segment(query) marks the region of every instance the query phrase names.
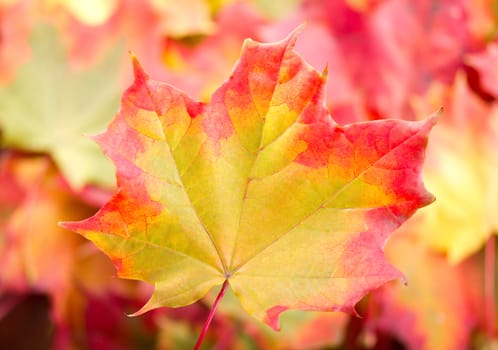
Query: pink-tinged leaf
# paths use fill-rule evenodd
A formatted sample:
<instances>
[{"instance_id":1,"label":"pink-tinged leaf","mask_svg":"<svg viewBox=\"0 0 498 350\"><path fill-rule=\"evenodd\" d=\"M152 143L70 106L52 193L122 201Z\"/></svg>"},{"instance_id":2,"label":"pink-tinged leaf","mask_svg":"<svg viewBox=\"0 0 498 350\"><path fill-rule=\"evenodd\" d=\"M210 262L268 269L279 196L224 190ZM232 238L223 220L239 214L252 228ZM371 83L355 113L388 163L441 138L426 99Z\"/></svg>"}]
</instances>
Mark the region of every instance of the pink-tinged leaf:
<instances>
[{"instance_id":1,"label":"pink-tinged leaf","mask_svg":"<svg viewBox=\"0 0 498 350\"><path fill-rule=\"evenodd\" d=\"M78 66L87 66L99 59L110 46L123 40L127 49L140 55L155 74L164 76L164 68L161 62L161 54L165 34L161 26L161 19L148 1L139 2L130 0L120 0L115 10L110 18L102 24L97 26L87 26L65 13L67 18L63 21L57 22L60 32L64 34L68 44L71 64ZM126 55L122 55L122 59L126 60Z\"/></svg>"},{"instance_id":2,"label":"pink-tinged leaf","mask_svg":"<svg viewBox=\"0 0 498 350\"><path fill-rule=\"evenodd\" d=\"M449 265L444 256L430 250L412 231L422 229L416 225L407 225L411 231L403 229L394 235L386 247L386 256L406 274L408 286L397 281L389 283L374 292L371 301L376 305L377 313L371 321L377 328L385 332L392 334L405 344L408 349L439 349L443 350L458 349L469 349L472 332L478 322L480 315L478 311L481 307L478 301L482 302L482 278L476 261L469 261L455 266ZM476 295L481 297L476 301Z\"/></svg>"},{"instance_id":3,"label":"pink-tinged leaf","mask_svg":"<svg viewBox=\"0 0 498 350\"><path fill-rule=\"evenodd\" d=\"M430 81L439 80L448 83L453 80L456 70L463 65L462 53L474 44L467 25L467 5L465 1L440 1L426 0L414 2L410 0L386 0L361 8L353 3L373 3L365 1L317 1L309 0L303 2L300 10L292 18L276 23L271 23L265 31L265 38L274 39L303 21L310 23L302 35L306 38L297 45L297 51L317 67L322 68L328 65L331 77L327 90L327 101L333 116L337 115L343 120L354 121L365 119L374 119L392 117L407 119L413 118L409 103L412 95L425 92Z\"/></svg>"},{"instance_id":4,"label":"pink-tinged leaf","mask_svg":"<svg viewBox=\"0 0 498 350\"><path fill-rule=\"evenodd\" d=\"M116 165L119 192L94 216L81 222L63 223L64 227L80 233L91 240L113 260L121 278L144 280L155 285L154 293L149 301L136 315L161 306L176 307L193 303L214 287L227 281L247 312L278 330L278 314L289 309L354 311L354 304L371 290L402 275L383 256L383 246L390 233L421 207L433 202L433 197L424 188L420 174L428 134L435 122L435 117L423 122L388 120L339 126L331 118L324 104L325 77L300 58L293 50L296 33L277 43L262 44L247 40L231 77L213 95L209 104L196 103L184 93L167 84L151 80L134 58L135 83L123 94L121 110L105 132L95 139Z\"/></svg>"},{"instance_id":5,"label":"pink-tinged leaf","mask_svg":"<svg viewBox=\"0 0 498 350\"><path fill-rule=\"evenodd\" d=\"M225 55L234 60L229 62L230 67L235 60L236 54L229 54L223 45L219 45L217 52L214 48L204 54L205 64L202 70L196 68L203 62L196 62L196 55L203 55L196 49L192 49L195 53L192 58L176 52L177 40L184 38L193 46L192 41L207 36L209 42L216 42L218 37L237 38L231 45L239 48L242 40L237 27L226 28L223 22L227 22L224 5L221 12L217 14L215 23L212 15L216 4L207 0L169 1L148 1L120 0L112 16L104 23L98 26L87 26L72 18L68 18L59 24L61 32L65 33L70 49L72 64L85 66L94 61L106 51L110 44L124 41L127 49L140 57L142 62L155 77L177 83L189 92L198 94L201 80L212 67L222 66L226 68ZM246 14L240 11L235 11L232 24L239 18L238 27L246 26L245 31L255 31L250 13ZM192 73L187 68L183 75L183 82L175 73L175 68L183 65L192 66ZM241 4L228 7L241 8L249 8ZM174 68L167 66L172 60ZM124 54L123 59L129 59Z\"/></svg>"},{"instance_id":6,"label":"pink-tinged leaf","mask_svg":"<svg viewBox=\"0 0 498 350\"><path fill-rule=\"evenodd\" d=\"M498 98L498 42L491 42L486 48L484 52L472 54L467 57L467 62L477 70L479 74L481 86L490 94L496 98Z\"/></svg>"}]
</instances>

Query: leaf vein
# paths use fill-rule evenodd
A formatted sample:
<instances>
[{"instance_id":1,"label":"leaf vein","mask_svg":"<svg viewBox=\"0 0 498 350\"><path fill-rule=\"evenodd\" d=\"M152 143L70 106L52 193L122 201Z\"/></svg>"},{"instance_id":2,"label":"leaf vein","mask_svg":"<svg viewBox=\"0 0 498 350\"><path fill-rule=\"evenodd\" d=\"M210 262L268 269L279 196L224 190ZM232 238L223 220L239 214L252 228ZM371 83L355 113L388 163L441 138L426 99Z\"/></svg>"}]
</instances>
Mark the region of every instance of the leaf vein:
<instances>
[{"instance_id":1,"label":"leaf vein","mask_svg":"<svg viewBox=\"0 0 498 350\"><path fill-rule=\"evenodd\" d=\"M272 241L267 245L263 247L253 255L233 269L234 273L244 266L246 264L271 246L277 242L283 237L293 231L296 227L300 225L320 210L324 208L327 204L334 200L339 195L352 185L353 183L357 181L366 173L387 156L397 149L403 146L408 142L421 133L421 130L419 130L413 134L395 147L391 149L380 157L370 164L364 169L356 176L346 183L339 189L330 195L322 204L312 211L304 216L302 219L297 222L285 232ZM384 206L380 206L379 208L385 207L389 207L389 204ZM408 202L413 202L411 201L405 201Z\"/></svg>"}]
</instances>

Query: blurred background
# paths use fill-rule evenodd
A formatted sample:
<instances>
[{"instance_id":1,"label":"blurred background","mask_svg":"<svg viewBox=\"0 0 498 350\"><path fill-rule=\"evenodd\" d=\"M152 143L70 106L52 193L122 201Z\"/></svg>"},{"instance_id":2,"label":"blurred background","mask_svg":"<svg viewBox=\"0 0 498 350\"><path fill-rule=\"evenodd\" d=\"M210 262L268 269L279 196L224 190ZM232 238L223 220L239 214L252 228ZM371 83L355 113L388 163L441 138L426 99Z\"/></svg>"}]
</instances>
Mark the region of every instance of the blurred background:
<instances>
[{"instance_id":1,"label":"blurred background","mask_svg":"<svg viewBox=\"0 0 498 350\"><path fill-rule=\"evenodd\" d=\"M120 96L133 79L129 51L135 54L151 77L177 86L196 99L207 102L212 92L229 76L245 37L265 42L282 39L302 22L306 23L295 50L320 71L328 67L327 104L335 120L340 124L385 118L422 120L443 106L444 112L429 141L423 179L438 201L420 211L391 236L385 251L390 261L406 275L408 285L396 280L367 295L357 306L361 318L339 313L288 312L282 315L282 332L274 332L245 314L232 294L225 296L202 348L212 349L497 349L495 236L498 232L498 0L129 0L0 0L0 349L27 349L192 349L216 294L215 290L195 305L177 309L159 309L135 318L126 317L146 302L152 289L144 283L117 279L111 262L88 241L57 226L57 221L80 220L96 212L115 190L114 167L87 136L103 131L118 109Z\"/></svg>"}]
</instances>

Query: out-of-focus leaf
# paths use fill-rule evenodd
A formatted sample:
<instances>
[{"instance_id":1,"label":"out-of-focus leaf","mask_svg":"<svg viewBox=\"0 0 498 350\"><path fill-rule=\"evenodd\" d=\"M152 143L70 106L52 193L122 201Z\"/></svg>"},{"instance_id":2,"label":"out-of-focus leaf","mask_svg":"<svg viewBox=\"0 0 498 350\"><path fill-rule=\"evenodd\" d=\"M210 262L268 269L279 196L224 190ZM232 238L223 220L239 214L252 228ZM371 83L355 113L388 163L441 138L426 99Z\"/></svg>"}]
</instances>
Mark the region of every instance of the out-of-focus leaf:
<instances>
[{"instance_id":1,"label":"out-of-focus leaf","mask_svg":"<svg viewBox=\"0 0 498 350\"><path fill-rule=\"evenodd\" d=\"M398 281L387 284L373 293L371 302L375 303L377 313L371 316L371 321L378 329L394 335L404 343L408 349L419 350L465 350L470 348L471 334L481 315L476 311L482 304L482 294L479 300L474 299L482 293L482 277L474 260L459 265L449 265L444 255L431 251L414 233L421 228L416 225L407 225L392 237L386 247L386 256L406 274L407 286Z\"/></svg>"},{"instance_id":2,"label":"out-of-focus leaf","mask_svg":"<svg viewBox=\"0 0 498 350\"><path fill-rule=\"evenodd\" d=\"M438 199L431 210L422 210L424 223L419 230L422 239L437 250L446 253L450 262L457 263L479 250L493 232L498 232L498 179L496 175L498 170L498 106L491 107L469 90L465 77L459 74L452 89L436 89L424 98L423 102L427 107L421 109L420 115L443 101L445 107L444 118L431 139L429 156L424 172L427 185Z\"/></svg>"},{"instance_id":3,"label":"out-of-focus leaf","mask_svg":"<svg viewBox=\"0 0 498 350\"><path fill-rule=\"evenodd\" d=\"M213 95L209 104L198 103L170 85L152 80L146 75L138 61L134 60L135 82L124 94L120 111L105 133L96 138L106 153L116 163L119 192L94 216L82 222L65 223L64 227L81 233L111 257L122 278L144 280L155 285L155 291L150 300L137 314L162 306L177 307L195 302L215 286L228 282L247 312L277 330L279 314L288 309L354 311L354 304L372 289L400 276L399 272L385 260L382 249L389 234L422 206L429 204L434 199L424 188L420 174L428 134L435 121L434 117L422 123L392 120L339 126L333 121L324 105L325 77L301 59L292 49L296 38L295 32L284 40L269 45L247 40L232 76Z\"/></svg>"},{"instance_id":4,"label":"out-of-focus leaf","mask_svg":"<svg viewBox=\"0 0 498 350\"><path fill-rule=\"evenodd\" d=\"M178 25L171 8L157 10L149 1L122 0L115 13L105 25L94 27L89 27L69 18L59 26L69 44L70 49L69 58L70 63L77 66L87 66L101 56L110 43L117 42L121 37L124 41L126 48L140 58L142 64L152 76L170 83L185 91L193 97L206 101L217 86L221 84L230 71L240 52L240 46L243 40L248 37L259 39L258 33L264 23L262 16L249 3L227 1L219 10L212 25L214 29L208 35L201 31L195 31L193 26L191 32L175 37L168 29L171 23ZM122 74L128 78L126 84L130 83L132 75ZM128 62L128 56L124 55L122 60Z\"/></svg>"},{"instance_id":5,"label":"out-of-focus leaf","mask_svg":"<svg viewBox=\"0 0 498 350\"><path fill-rule=\"evenodd\" d=\"M141 61L148 70L158 77L170 81L170 73L165 66L164 59L170 41L209 37L213 35L225 34L229 37L233 36L233 30L218 29L218 12L223 10L233 1L229 0L211 1L206 0L168 1L146 0L142 1L130 0L120 0L114 14L105 24L98 26L86 26L71 18L57 24L69 43L70 50L70 61L84 66L101 56L111 43L124 39L126 48L141 58ZM247 18L239 18L239 25L251 27L252 23L246 22ZM223 57L223 52L219 51L215 57ZM189 72L193 78L197 72ZM216 17L212 14L216 10ZM242 4L232 4L237 6Z\"/></svg>"},{"instance_id":6,"label":"out-of-focus leaf","mask_svg":"<svg viewBox=\"0 0 498 350\"><path fill-rule=\"evenodd\" d=\"M63 180L47 157L21 157L17 155L4 154L0 158L0 212L0 266L0 295L16 294L21 297L31 293L42 293L50 299L50 314L53 325L54 340L53 349L59 350L87 348L88 334L86 334L88 327L99 327L97 320L85 320L85 311L94 298L107 298L110 294L137 301L136 306L127 310L131 312L146 299L135 291L138 283L113 279L114 270L107 258L85 240L58 227L55 223L62 217L82 218L92 213L96 210L84 204L72 195L62 184ZM120 321L125 329L133 324L126 315L122 314Z\"/></svg>"},{"instance_id":7,"label":"out-of-focus leaf","mask_svg":"<svg viewBox=\"0 0 498 350\"><path fill-rule=\"evenodd\" d=\"M490 94L496 98L498 98L498 42L495 42L488 44L484 52L475 53L468 56L466 61L472 66L479 72L480 82L483 88Z\"/></svg>"},{"instance_id":8,"label":"out-of-focus leaf","mask_svg":"<svg viewBox=\"0 0 498 350\"><path fill-rule=\"evenodd\" d=\"M66 298L71 288L72 280L72 271L76 257L76 251L82 240L68 234L55 225L60 216L70 215L76 217L80 217L93 212L84 206L78 206L74 200L58 188L58 181L53 168L48 158L42 157L31 159L24 159L13 157L2 162L1 172L12 174L18 187L22 190L23 197L11 214L0 226L0 263L3 268L0 273L0 292L13 291L21 293L36 291L45 293L51 297L54 317L57 322L63 319L67 310Z\"/></svg>"},{"instance_id":9,"label":"out-of-focus leaf","mask_svg":"<svg viewBox=\"0 0 498 350\"><path fill-rule=\"evenodd\" d=\"M89 183L93 183L109 187L114 184L113 167L94 143L83 134L97 133L103 129L117 109L119 100L119 60L122 50L120 46L113 49L102 62L84 71L73 72L68 65L64 48L53 28L40 23L32 33L30 40L33 52L32 60L18 69L15 79L8 85L0 87L0 127L3 132L3 145L33 152L46 152L51 155L72 186L78 189Z\"/></svg>"},{"instance_id":10,"label":"out-of-focus leaf","mask_svg":"<svg viewBox=\"0 0 498 350\"><path fill-rule=\"evenodd\" d=\"M466 21L466 10L467 2L463 0L448 1L432 0L413 1L409 0L386 0L362 10L353 7L350 0L324 1L304 0L298 12L297 10L291 17L270 24L266 30L265 38L273 39L304 21L309 23L303 34L305 38L296 48L305 58L320 68L328 66L332 75L327 93L329 105L334 116L338 115L345 121L347 115L354 120L394 117L406 119L413 117L409 102L413 94L423 94L434 79L448 83L452 81L457 70L462 64L462 54L472 43Z\"/></svg>"},{"instance_id":11,"label":"out-of-focus leaf","mask_svg":"<svg viewBox=\"0 0 498 350\"><path fill-rule=\"evenodd\" d=\"M223 8L218 12L216 23L217 31L204 39L196 45L192 46L180 41L168 41L164 54L164 62L168 70L166 81L186 92L190 95L203 101L208 101L212 94L231 72L231 68L240 54L240 46L245 38L250 37L256 40L264 23L263 19L248 4L239 2Z\"/></svg>"}]
</instances>

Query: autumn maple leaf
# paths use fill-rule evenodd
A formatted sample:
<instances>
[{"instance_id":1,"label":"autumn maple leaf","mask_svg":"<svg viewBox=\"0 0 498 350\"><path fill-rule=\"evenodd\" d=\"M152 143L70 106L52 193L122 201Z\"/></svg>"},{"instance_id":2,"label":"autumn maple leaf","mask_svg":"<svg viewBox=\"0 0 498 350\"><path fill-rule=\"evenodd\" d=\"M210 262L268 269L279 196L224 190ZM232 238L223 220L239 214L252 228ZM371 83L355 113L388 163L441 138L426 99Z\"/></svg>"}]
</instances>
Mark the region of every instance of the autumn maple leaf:
<instances>
[{"instance_id":1,"label":"autumn maple leaf","mask_svg":"<svg viewBox=\"0 0 498 350\"><path fill-rule=\"evenodd\" d=\"M402 275L383 256L383 246L390 233L419 208L430 203L434 199L424 188L420 175L428 133L435 122L434 117L425 122L387 120L339 126L333 121L324 104L325 77L301 59L293 50L296 37L295 32L282 41L264 45L247 39L231 77L214 93L209 104L195 102L182 92L164 83L149 79L137 60L133 59L135 82L123 95L121 110L105 132L94 138L116 165L119 191L95 216L80 222L65 222L63 226L89 238L114 261L120 277L143 280L155 285L154 295L136 315L161 306L176 307L193 303L205 295L212 287L223 284L222 293L229 284L246 311L277 330L279 313L289 309L354 311L354 304L369 291Z\"/></svg>"}]
</instances>

